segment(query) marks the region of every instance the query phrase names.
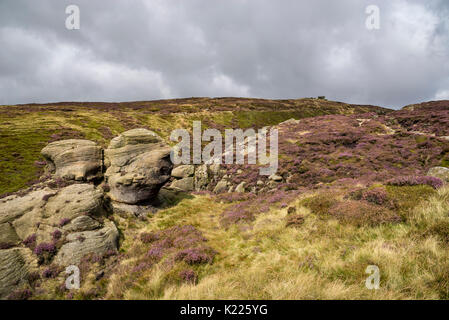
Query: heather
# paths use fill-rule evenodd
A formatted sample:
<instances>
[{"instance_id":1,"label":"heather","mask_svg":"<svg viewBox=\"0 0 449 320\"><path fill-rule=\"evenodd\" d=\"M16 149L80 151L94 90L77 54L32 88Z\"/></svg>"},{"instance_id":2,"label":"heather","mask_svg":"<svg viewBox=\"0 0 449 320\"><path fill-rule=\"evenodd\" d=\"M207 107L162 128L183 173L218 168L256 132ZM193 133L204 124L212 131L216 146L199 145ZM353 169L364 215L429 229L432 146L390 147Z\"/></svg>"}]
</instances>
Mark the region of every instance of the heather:
<instances>
[{"instance_id":1,"label":"heather","mask_svg":"<svg viewBox=\"0 0 449 320\"><path fill-rule=\"evenodd\" d=\"M11 106L0 106L0 168L0 195L9 194L36 183L44 171L44 161L39 152L49 142L66 139L87 139L95 141L102 145L107 145L113 136L133 128L149 128L167 139L172 130L179 127L190 128L193 120L201 120L205 126L219 129L273 125L291 118L302 118L325 114L361 112L372 110L383 114L390 110L378 107L354 105L331 101L311 99L283 100L248 99L240 98L189 98L166 100L116 103L84 102L34 104Z\"/></svg>"},{"instance_id":2,"label":"heather","mask_svg":"<svg viewBox=\"0 0 449 320\"><path fill-rule=\"evenodd\" d=\"M65 273L55 255L68 241L72 228L87 228L73 238L76 246L90 245L89 232L99 232L98 226L87 223L90 208L76 211L75 224L63 217L67 212L59 208L51 222L29 222L26 216L17 223L31 223L37 227L36 234L22 233L16 242L0 242L0 250L25 250L37 264L30 264L30 273L9 298L18 299L447 299L449 295L447 268L449 259L449 186L440 179L428 175L433 166L449 166L449 142L441 136L447 135L448 102L414 105L398 111L309 99L277 101L253 99L208 99L204 98L116 104L86 103L17 106L8 110L0 108L0 118L8 113L10 124L0 124L10 129L15 126L24 134L18 120L22 117L25 125L35 120L37 128L44 121L34 113L45 113L48 117L41 142L80 137L94 140L102 145L127 128L148 127L166 139L174 125L189 128L192 120L202 120L206 127L219 128L279 125L279 177L260 176L258 165L222 165L219 175L208 175L206 191L182 192L163 187L151 210L142 214L122 212L111 206L108 181L96 181L92 183L106 198L103 207L118 230L117 249L84 255L79 263L82 278L80 291L65 290L63 280ZM13 191L27 178L32 187L13 193L19 196L37 188L49 187L51 191L38 197L46 209L52 205L59 190L72 182L50 177L45 171L46 162L19 150L6 157L11 171L31 165L33 175L24 176L17 170L21 182L7 187L0 180L0 190ZM377 265L381 271L381 289L372 291L364 286L367 265ZM220 193L214 192L215 186L225 175L230 184ZM232 192L240 182L245 182L245 192ZM94 217L98 223L103 218Z\"/></svg>"}]
</instances>

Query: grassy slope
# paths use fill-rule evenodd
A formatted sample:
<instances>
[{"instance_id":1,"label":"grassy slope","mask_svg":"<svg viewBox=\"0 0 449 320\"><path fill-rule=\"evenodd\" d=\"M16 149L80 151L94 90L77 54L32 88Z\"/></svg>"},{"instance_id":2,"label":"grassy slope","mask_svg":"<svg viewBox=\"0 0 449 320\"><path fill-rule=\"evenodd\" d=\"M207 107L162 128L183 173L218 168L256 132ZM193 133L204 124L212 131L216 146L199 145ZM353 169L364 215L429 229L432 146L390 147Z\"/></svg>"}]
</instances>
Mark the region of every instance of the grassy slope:
<instances>
[{"instance_id":1,"label":"grassy slope","mask_svg":"<svg viewBox=\"0 0 449 320\"><path fill-rule=\"evenodd\" d=\"M269 212L259 215L252 224L234 226L226 230L220 226L219 221L224 205L207 196L196 196L192 199L184 199L177 206L158 213L149 223L139 222L124 232L129 234L123 245L123 250L131 253L129 258L124 260L121 268L110 278L106 292L107 298L146 299L391 299L448 299L449 285L447 272L449 253L447 249L448 229L437 227L449 222L447 214L449 207L449 188L444 188L419 204L415 198L412 208L404 204L408 217L408 222L394 225L389 224L373 227L343 224L332 218L323 218L301 205L301 197L291 203L306 219L300 228L285 228L287 209L273 207ZM217 250L218 254L213 264L194 267L200 278L197 285L181 283L173 270L179 271L184 265L168 268L162 263L142 273L133 275L132 280L128 282L136 258L147 251L141 249L136 251L135 246L142 246L130 237L144 231L158 230L182 224L194 225L209 239L208 244ZM378 265L381 273L380 290L368 290L365 286L365 270L368 265ZM419 187L410 187L404 194L420 193Z\"/></svg>"},{"instance_id":2,"label":"grassy slope","mask_svg":"<svg viewBox=\"0 0 449 320\"><path fill-rule=\"evenodd\" d=\"M41 169L35 165L35 161L40 159L40 151L48 142L66 138L84 138L96 141L106 146L111 138L128 129L139 127L147 127L167 139L174 128L190 128L193 120L202 120L204 127L229 128L237 128L258 127L275 124L291 118L297 119L324 114L356 113L370 110L387 111L379 107L357 106L342 103L313 99L285 100L276 101L272 100L227 98L218 99L200 98L122 103L65 103L38 105L0 106L0 195L9 192L14 192L23 188L38 177Z\"/></svg>"},{"instance_id":3,"label":"grassy slope","mask_svg":"<svg viewBox=\"0 0 449 320\"><path fill-rule=\"evenodd\" d=\"M151 299L364 299L449 299L449 279L447 275L449 252L446 247L449 242L449 186L436 192L428 186L386 187L389 199L394 201L397 213L403 217L403 222L374 225L362 219L360 224L345 222L308 204L310 199L318 197L347 201L342 196L351 189L340 191L324 188L306 192L296 197L287 207L275 202L269 210L256 215L254 221L224 227L221 223L223 211L237 203L222 203L214 196L191 196L180 198L172 207L161 211L146 222L114 215L114 219L123 233L119 266L110 261L105 264L94 263L90 271L84 272L82 288L73 298L80 299L103 298ZM11 137L16 136L18 141L25 141L38 152L40 148L34 143L43 143L56 133L64 137L79 133L106 145L111 136L133 126L147 126L166 137L174 126L189 126L192 120L201 119L209 126L217 127L274 124L292 117L298 118L333 112L355 112L352 107L324 101L308 100L263 103L259 100L241 100L241 106L234 99L221 101L198 99L167 102L144 103L143 108L138 108L138 104L112 106L100 104L95 110L90 105L67 106L37 106L15 107L14 114L6 118L6 112L1 112L2 143L14 151L19 149L12 144ZM144 260L151 246L138 240L140 234L183 225L193 225L208 239L207 244L218 251L213 264L188 265L184 262L170 263L169 259L165 259L139 272L134 271L138 261ZM69 298L68 293L58 290L63 279L45 280L34 298ZM381 282L379 290L368 290L365 286L365 270L368 265L380 266ZM296 228L286 227L287 209L292 205L304 218L304 223ZM182 282L178 273L187 268L194 270L199 279L195 285ZM107 272L103 279L97 281L94 275L106 266ZM169 112L161 112L160 105L165 103ZM356 108L359 113L371 108ZM37 159L30 155L29 162Z\"/></svg>"}]
</instances>

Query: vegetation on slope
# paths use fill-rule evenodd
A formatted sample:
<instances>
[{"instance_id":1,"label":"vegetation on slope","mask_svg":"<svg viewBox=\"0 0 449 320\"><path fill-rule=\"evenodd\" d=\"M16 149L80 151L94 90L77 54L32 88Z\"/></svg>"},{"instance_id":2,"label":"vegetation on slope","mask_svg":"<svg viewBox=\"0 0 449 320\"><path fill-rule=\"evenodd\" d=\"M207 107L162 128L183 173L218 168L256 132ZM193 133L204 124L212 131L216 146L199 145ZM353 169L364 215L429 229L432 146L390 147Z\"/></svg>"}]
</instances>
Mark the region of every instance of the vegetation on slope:
<instances>
[{"instance_id":1,"label":"vegetation on slope","mask_svg":"<svg viewBox=\"0 0 449 320\"><path fill-rule=\"evenodd\" d=\"M167 140L172 130L176 128L190 129L194 120L202 120L203 127L226 128L242 128L274 125L291 118L297 119L326 114L348 114L371 111L384 113L389 110L378 107L353 105L316 99L282 100L273 100L230 98L193 98L189 99L166 100L143 102L111 103L56 103L41 105L34 104L13 106L0 106L0 173L0 195L16 191L34 183L41 173L41 167L39 163L40 151L48 142L71 138L83 138L95 141L106 146L112 138L126 130L139 127L147 128L154 131Z\"/></svg>"}]
</instances>

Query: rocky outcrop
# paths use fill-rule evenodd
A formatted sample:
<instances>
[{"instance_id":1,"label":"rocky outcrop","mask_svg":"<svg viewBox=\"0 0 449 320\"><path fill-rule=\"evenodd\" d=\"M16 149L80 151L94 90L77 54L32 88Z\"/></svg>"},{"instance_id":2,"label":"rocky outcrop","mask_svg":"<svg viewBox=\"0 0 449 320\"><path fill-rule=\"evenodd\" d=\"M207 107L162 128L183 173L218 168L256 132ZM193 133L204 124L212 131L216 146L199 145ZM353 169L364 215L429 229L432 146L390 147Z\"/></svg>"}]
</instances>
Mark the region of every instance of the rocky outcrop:
<instances>
[{"instance_id":1,"label":"rocky outcrop","mask_svg":"<svg viewBox=\"0 0 449 320\"><path fill-rule=\"evenodd\" d=\"M64 220L69 221L83 215L100 216L105 213L104 193L98 189L94 185L88 184L74 184L58 190L46 189L34 191L22 197L14 196L8 197L0 200L0 225L9 224L12 229L10 233L15 232L22 241L33 234L37 234L37 241L41 242L51 240L50 230L52 230Z\"/></svg>"},{"instance_id":2,"label":"rocky outcrop","mask_svg":"<svg viewBox=\"0 0 449 320\"><path fill-rule=\"evenodd\" d=\"M78 232L69 234L66 238L67 243L62 246L55 257L54 262L59 265L66 266L80 263L81 259L88 254L104 255L110 251L116 252L117 248L119 234L117 229L113 222L107 221L102 229L91 231Z\"/></svg>"},{"instance_id":3,"label":"rocky outcrop","mask_svg":"<svg viewBox=\"0 0 449 320\"><path fill-rule=\"evenodd\" d=\"M443 167L433 167L427 172L427 176L432 176L440 179L444 182L448 183L449 181L449 168Z\"/></svg>"},{"instance_id":4,"label":"rocky outcrop","mask_svg":"<svg viewBox=\"0 0 449 320\"><path fill-rule=\"evenodd\" d=\"M136 204L140 202L150 201L156 197L159 190L169 179L173 165L170 160L170 154L171 148L156 134L150 130L142 129L132 129L111 140L109 147L105 151L105 163L107 170L105 174L106 181L110 188L110 197L115 201L130 204Z\"/></svg>"},{"instance_id":5,"label":"rocky outcrop","mask_svg":"<svg viewBox=\"0 0 449 320\"><path fill-rule=\"evenodd\" d=\"M45 147L41 152L48 162L50 171L54 172L55 176L68 180L83 181L89 181L101 176L102 160L102 150L95 142L87 140L69 139L71 140L63 140L54 142Z\"/></svg>"},{"instance_id":6,"label":"rocky outcrop","mask_svg":"<svg viewBox=\"0 0 449 320\"><path fill-rule=\"evenodd\" d=\"M82 257L91 253L100 255L117 250L117 244L119 233L113 222L106 219L108 207L102 191L91 184L74 184L58 190L47 189L34 191L23 197L10 197L0 200L0 242L12 246L19 246L23 240L28 241L33 238L34 245L59 241L62 246L57 252L53 262L63 266L79 263ZM23 256L34 256L29 248L15 248L0 251L0 291L10 287L12 283L16 283L18 279L23 280L27 275ZM55 239L55 231L60 235ZM4 268L12 268L10 273Z\"/></svg>"},{"instance_id":7,"label":"rocky outcrop","mask_svg":"<svg viewBox=\"0 0 449 320\"><path fill-rule=\"evenodd\" d=\"M0 250L0 299L6 298L14 289L27 282L27 278L30 272L36 268L37 264L36 260L32 256L30 250L23 248L14 248L6 250Z\"/></svg>"},{"instance_id":8,"label":"rocky outcrop","mask_svg":"<svg viewBox=\"0 0 449 320\"><path fill-rule=\"evenodd\" d=\"M216 189L213 191L221 190L217 193L228 191L228 183L224 182L220 183L220 176L225 173L221 168L221 164L216 164L208 165L204 164L202 165L181 165L173 169L172 174L172 178L173 180L169 186L170 189L187 192L193 191L210 190L214 188ZM218 184L218 189L214 186Z\"/></svg>"}]
</instances>

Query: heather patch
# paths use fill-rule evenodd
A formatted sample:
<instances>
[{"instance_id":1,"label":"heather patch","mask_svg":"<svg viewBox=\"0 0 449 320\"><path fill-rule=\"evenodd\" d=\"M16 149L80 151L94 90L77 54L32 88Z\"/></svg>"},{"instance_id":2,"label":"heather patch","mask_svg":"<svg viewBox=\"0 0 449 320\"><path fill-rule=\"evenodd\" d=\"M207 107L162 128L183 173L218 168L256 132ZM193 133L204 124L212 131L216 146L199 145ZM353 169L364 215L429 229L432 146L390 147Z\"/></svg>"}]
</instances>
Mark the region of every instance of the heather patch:
<instances>
[{"instance_id":1,"label":"heather patch","mask_svg":"<svg viewBox=\"0 0 449 320\"><path fill-rule=\"evenodd\" d=\"M247 199L231 205L225 209L221 216L221 223L224 228L240 223L247 223L254 221L255 217L259 214L268 212L271 207L282 208L299 196L300 191L298 190L285 191L281 190L279 191L271 192L264 194L256 195L252 194L247 197L249 198L244 197L241 199ZM226 196L220 196L220 199L233 199L233 195L228 195Z\"/></svg>"},{"instance_id":2,"label":"heather patch","mask_svg":"<svg viewBox=\"0 0 449 320\"><path fill-rule=\"evenodd\" d=\"M57 249L54 243L40 243L34 248L33 253L37 256L39 260L39 264L42 264L50 262L53 257L56 253Z\"/></svg>"},{"instance_id":3,"label":"heather patch","mask_svg":"<svg viewBox=\"0 0 449 320\"><path fill-rule=\"evenodd\" d=\"M434 188L435 189L442 187L444 183L441 179L435 177L427 176L400 176L402 177L397 177L392 179L387 182L389 185L398 186L407 186L424 185L428 185Z\"/></svg>"},{"instance_id":4,"label":"heather patch","mask_svg":"<svg viewBox=\"0 0 449 320\"><path fill-rule=\"evenodd\" d=\"M9 300L26 300L30 299L33 295L33 293L30 289L26 288L22 288L24 289L18 289L9 294L7 298Z\"/></svg>"},{"instance_id":5,"label":"heather patch","mask_svg":"<svg viewBox=\"0 0 449 320\"><path fill-rule=\"evenodd\" d=\"M53 264L46 268L45 268L42 274L42 277L45 278L56 278L63 270L64 269L60 266Z\"/></svg>"},{"instance_id":6,"label":"heather patch","mask_svg":"<svg viewBox=\"0 0 449 320\"><path fill-rule=\"evenodd\" d=\"M287 122L279 125L279 168L277 173L282 179L282 183L269 184L269 189L285 190L296 189L301 187L314 188L324 184L339 183L344 179L352 179L366 185L376 182L384 183L391 179L402 176L422 176L431 167L439 165L447 158L449 142L432 136L424 136L403 130L399 128L395 131L387 126L391 118L379 117L372 113L351 116L331 115L304 119L296 122ZM247 189L258 192L267 190L268 177L258 175L258 165L232 165L225 167L230 176L232 184L236 185L244 181ZM440 182L428 179L426 183L438 187Z\"/></svg>"},{"instance_id":7,"label":"heather patch","mask_svg":"<svg viewBox=\"0 0 449 320\"><path fill-rule=\"evenodd\" d=\"M194 284L197 282L198 278L195 272L196 271L190 270L192 269L189 269L185 270L181 270L183 271L179 272L179 276L182 281L190 284Z\"/></svg>"},{"instance_id":8,"label":"heather patch","mask_svg":"<svg viewBox=\"0 0 449 320\"><path fill-rule=\"evenodd\" d=\"M158 262L165 257L172 261L183 261L189 264L195 264L212 263L216 252L210 247L205 245L206 239L196 228L190 225L183 226L177 226L163 230L149 233L141 233L141 241L146 244L150 244L150 247L146 254L146 258L152 262Z\"/></svg>"},{"instance_id":9,"label":"heather patch","mask_svg":"<svg viewBox=\"0 0 449 320\"><path fill-rule=\"evenodd\" d=\"M329 212L331 216L336 218L341 222L351 224L359 227L362 226L376 226L389 223L398 223L402 222L401 217L394 212L384 207L363 201L350 201L343 201L330 208Z\"/></svg>"},{"instance_id":10,"label":"heather patch","mask_svg":"<svg viewBox=\"0 0 449 320\"><path fill-rule=\"evenodd\" d=\"M24 240L23 239L23 244L27 247L33 250L36 244L37 235L35 234L33 234L29 236Z\"/></svg>"}]
</instances>

